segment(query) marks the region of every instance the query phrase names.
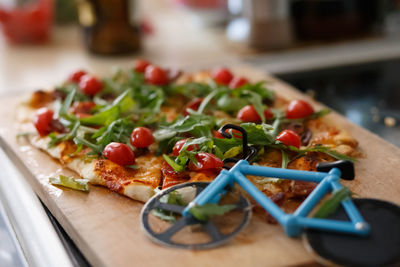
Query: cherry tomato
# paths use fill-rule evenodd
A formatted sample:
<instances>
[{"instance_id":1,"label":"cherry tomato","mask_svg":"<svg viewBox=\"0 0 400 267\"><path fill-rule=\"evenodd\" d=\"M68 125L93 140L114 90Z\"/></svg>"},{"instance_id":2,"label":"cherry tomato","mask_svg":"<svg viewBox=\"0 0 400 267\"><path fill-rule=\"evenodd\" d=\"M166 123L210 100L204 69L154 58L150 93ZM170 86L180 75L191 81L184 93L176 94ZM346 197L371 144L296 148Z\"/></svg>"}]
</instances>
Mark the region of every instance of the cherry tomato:
<instances>
[{"instance_id":1,"label":"cherry tomato","mask_svg":"<svg viewBox=\"0 0 400 267\"><path fill-rule=\"evenodd\" d=\"M72 112L77 115L90 115L90 111L97 105L92 101L84 101L82 102L75 102L72 108Z\"/></svg>"},{"instance_id":2,"label":"cherry tomato","mask_svg":"<svg viewBox=\"0 0 400 267\"><path fill-rule=\"evenodd\" d=\"M293 146L299 148L301 145L301 139L299 135L295 132L291 130L283 130L275 139L283 143L284 145L289 146Z\"/></svg>"},{"instance_id":3,"label":"cherry tomato","mask_svg":"<svg viewBox=\"0 0 400 267\"><path fill-rule=\"evenodd\" d=\"M82 77L88 73L82 70L78 70L76 71L70 75L68 80L72 82L79 83Z\"/></svg>"},{"instance_id":4,"label":"cherry tomato","mask_svg":"<svg viewBox=\"0 0 400 267\"><path fill-rule=\"evenodd\" d=\"M233 78L233 76L231 72L226 68L219 68L214 70L213 70L211 74L212 78L219 84L229 85L229 84Z\"/></svg>"},{"instance_id":5,"label":"cherry tomato","mask_svg":"<svg viewBox=\"0 0 400 267\"><path fill-rule=\"evenodd\" d=\"M145 127L136 127L132 132L130 138L130 142L132 145L133 146L139 148L145 148L151 145L154 141L154 139L153 134L151 130Z\"/></svg>"},{"instance_id":6,"label":"cherry tomato","mask_svg":"<svg viewBox=\"0 0 400 267\"><path fill-rule=\"evenodd\" d=\"M93 96L95 95L103 89L103 84L100 80L93 76L88 74L82 76L80 82L79 81L79 86L81 89L86 95Z\"/></svg>"},{"instance_id":7,"label":"cherry tomato","mask_svg":"<svg viewBox=\"0 0 400 267\"><path fill-rule=\"evenodd\" d=\"M270 109L265 109L264 112L264 116L266 120L271 119L275 116L274 115L271 111Z\"/></svg>"},{"instance_id":8,"label":"cherry tomato","mask_svg":"<svg viewBox=\"0 0 400 267\"><path fill-rule=\"evenodd\" d=\"M177 142L176 142L173 148L173 155L177 157L182 149L182 148L185 144L187 140L188 139L183 139ZM190 145L185 149L188 151L194 151L192 150L197 149L200 147L196 144L192 145Z\"/></svg>"},{"instance_id":9,"label":"cherry tomato","mask_svg":"<svg viewBox=\"0 0 400 267\"><path fill-rule=\"evenodd\" d=\"M115 163L121 165L131 165L135 163L135 157L134 153L128 145L121 143L116 142L112 142L106 146L103 152L103 154L106 158Z\"/></svg>"},{"instance_id":10,"label":"cherry tomato","mask_svg":"<svg viewBox=\"0 0 400 267\"><path fill-rule=\"evenodd\" d=\"M294 100L289 103L289 104L286 111L286 117L292 119L303 118L311 115L315 112L314 111L313 107L307 102L303 100Z\"/></svg>"},{"instance_id":11,"label":"cherry tomato","mask_svg":"<svg viewBox=\"0 0 400 267\"><path fill-rule=\"evenodd\" d=\"M197 111L203 100L202 98L195 98L189 102L184 106L182 114L186 116L189 115L188 109L193 109L191 110Z\"/></svg>"},{"instance_id":12,"label":"cherry tomato","mask_svg":"<svg viewBox=\"0 0 400 267\"><path fill-rule=\"evenodd\" d=\"M235 77L230 81L229 86L232 89L238 88L246 84L248 84L248 80L246 78L242 77Z\"/></svg>"},{"instance_id":13,"label":"cherry tomato","mask_svg":"<svg viewBox=\"0 0 400 267\"><path fill-rule=\"evenodd\" d=\"M147 83L155 85L165 85L169 83L168 77L165 71L159 67L154 65L150 65L146 67L145 72L145 79Z\"/></svg>"},{"instance_id":14,"label":"cherry tomato","mask_svg":"<svg viewBox=\"0 0 400 267\"><path fill-rule=\"evenodd\" d=\"M224 165L223 161L216 156L212 154L204 152L202 152L195 155L197 162L196 164L191 161L188 166L190 171L216 170L221 169Z\"/></svg>"},{"instance_id":15,"label":"cherry tomato","mask_svg":"<svg viewBox=\"0 0 400 267\"><path fill-rule=\"evenodd\" d=\"M149 62L145 60L138 59L137 61L136 59L134 70L136 71L134 72L144 73L146 68L146 67L150 65L150 62Z\"/></svg>"},{"instance_id":16,"label":"cherry tomato","mask_svg":"<svg viewBox=\"0 0 400 267\"><path fill-rule=\"evenodd\" d=\"M232 132L232 133L235 138L239 138L242 139L243 137L242 138L242 133L239 131L234 129L227 131L230 133L231 130ZM213 131L213 136L216 138L224 139L225 137L218 131Z\"/></svg>"},{"instance_id":17,"label":"cherry tomato","mask_svg":"<svg viewBox=\"0 0 400 267\"><path fill-rule=\"evenodd\" d=\"M34 125L38 132L41 136L44 136L48 134L52 131L51 123L53 119L54 112L51 110L47 108L40 108L36 113L34 119Z\"/></svg>"},{"instance_id":18,"label":"cherry tomato","mask_svg":"<svg viewBox=\"0 0 400 267\"><path fill-rule=\"evenodd\" d=\"M258 123L262 121L260 116L253 105L248 105L239 110L239 111L237 115L237 119L242 120L240 121L253 122ZM264 111L264 115L265 119L270 119L274 117L274 115L269 109L265 109Z\"/></svg>"}]
</instances>

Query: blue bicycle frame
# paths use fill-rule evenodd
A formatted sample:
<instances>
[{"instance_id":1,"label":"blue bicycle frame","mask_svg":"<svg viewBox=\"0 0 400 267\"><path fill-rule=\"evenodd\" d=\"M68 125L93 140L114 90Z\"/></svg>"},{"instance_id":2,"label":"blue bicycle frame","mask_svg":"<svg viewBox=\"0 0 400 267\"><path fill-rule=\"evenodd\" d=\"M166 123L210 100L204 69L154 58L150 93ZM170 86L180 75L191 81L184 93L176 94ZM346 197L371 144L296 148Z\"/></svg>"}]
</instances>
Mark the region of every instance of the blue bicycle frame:
<instances>
[{"instance_id":1,"label":"blue bicycle frame","mask_svg":"<svg viewBox=\"0 0 400 267\"><path fill-rule=\"evenodd\" d=\"M317 172L293 170L251 165L245 160L240 160L236 165L229 170L222 170L215 180L200 193L183 211L183 216L187 216L190 214L189 209L194 206L218 202L220 196L224 194L227 186L233 186L236 182L247 192L268 212L282 225L287 235L293 237L300 235L303 228L308 228L362 235L367 235L370 231L370 227L363 219L350 197L345 198L341 203L349 217L350 221L344 221L307 217L308 215L327 192L338 190L343 186L339 183L341 172L338 168L334 168L328 172ZM293 214L288 214L283 211L270 199L265 195L244 176L250 175L316 182L318 185Z\"/></svg>"}]
</instances>

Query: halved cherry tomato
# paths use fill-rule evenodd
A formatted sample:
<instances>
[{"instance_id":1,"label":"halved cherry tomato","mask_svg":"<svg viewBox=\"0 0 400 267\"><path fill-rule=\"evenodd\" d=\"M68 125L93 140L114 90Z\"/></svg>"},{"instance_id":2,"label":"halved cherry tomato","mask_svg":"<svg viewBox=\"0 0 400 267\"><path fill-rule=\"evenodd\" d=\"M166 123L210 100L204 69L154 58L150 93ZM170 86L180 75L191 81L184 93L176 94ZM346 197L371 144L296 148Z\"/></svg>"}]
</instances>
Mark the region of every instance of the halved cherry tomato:
<instances>
[{"instance_id":1,"label":"halved cherry tomato","mask_svg":"<svg viewBox=\"0 0 400 267\"><path fill-rule=\"evenodd\" d=\"M186 116L189 115L188 109L193 109L191 110L197 111L203 100L202 98L195 98L189 102L185 105L183 109L182 114Z\"/></svg>"},{"instance_id":2,"label":"halved cherry tomato","mask_svg":"<svg viewBox=\"0 0 400 267\"><path fill-rule=\"evenodd\" d=\"M48 134L52 131L51 123L53 119L54 112L51 110L47 108L40 108L36 113L34 119L34 125L37 130L39 134L39 135L44 136Z\"/></svg>"},{"instance_id":3,"label":"halved cherry tomato","mask_svg":"<svg viewBox=\"0 0 400 267\"><path fill-rule=\"evenodd\" d=\"M93 96L100 92L103 88L103 84L100 80L93 76L89 74L85 74L87 75L82 76L80 82L79 81L79 86L81 89L86 95Z\"/></svg>"},{"instance_id":4,"label":"halved cherry tomato","mask_svg":"<svg viewBox=\"0 0 400 267\"><path fill-rule=\"evenodd\" d=\"M146 67L150 65L150 63L151 62L144 60L139 59L135 61L135 66L134 68L135 72L144 73L146 68Z\"/></svg>"},{"instance_id":5,"label":"halved cherry tomato","mask_svg":"<svg viewBox=\"0 0 400 267\"><path fill-rule=\"evenodd\" d=\"M307 102L303 100L294 100L289 103L289 104L286 111L286 117L290 119L291 119L303 118L311 115L315 112L314 111L313 107Z\"/></svg>"},{"instance_id":6,"label":"halved cherry tomato","mask_svg":"<svg viewBox=\"0 0 400 267\"><path fill-rule=\"evenodd\" d=\"M248 105L239 110L239 111L237 115L237 119L242 120L240 121L253 122L257 123L261 122L261 118L260 116L253 105ZM274 115L269 109L265 109L264 112L265 119L270 119L274 117Z\"/></svg>"},{"instance_id":7,"label":"halved cherry tomato","mask_svg":"<svg viewBox=\"0 0 400 267\"><path fill-rule=\"evenodd\" d=\"M275 139L283 143L284 145L289 146L293 146L299 148L301 145L301 137L295 132L291 130L283 130Z\"/></svg>"},{"instance_id":8,"label":"halved cherry tomato","mask_svg":"<svg viewBox=\"0 0 400 267\"><path fill-rule=\"evenodd\" d=\"M188 166L189 170L194 171L213 170L217 170L221 169L224 165L223 161L216 156L212 154L204 152L202 152L195 155L197 162L196 164L191 161L190 162Z\"/></svg>"},{"instance_id":9,"label":"halved cherry tomato","mask_svg":"<svg viewBox=\"0 0 400 267\"><path fill-rule=\"evenodd\" d=\"M131 165L135 163L135 157L134 153L128 145L121 143L116 142L112 142L106 146L103 152L103 154L106 158L115 163L121 165Z\"/></svg>"},{"instance_id":10,"label":"halved cherry tomato","mask_svg":"<svg viewBox=\"0 0 400 267\"><path fill-rule=\"evenodd\" d=\"M78 70L76 71L70 75L68 80L72 82L79 83L82 77L87 74L87 72L82 70Z\"/></svg>"},{"instance_id":11,"label":"halved cherry tomato","mask_svg":"<svg viewBox=\"0 0 400 267\"><path fill-rule=\"evenodd\" d=\"M147 83L155 85L164 85L168 84L169 80L167 75L165 71L161 68L157 66L153 65L150 65L146 67L145 72L145 79Z\"/></svg>"},{"instance_id":12,"label":"halved cherry tomato","mask_svg":"<svg viewBox=\"0 0 400 267\"><path fill-rule=\"evenodd\" d=\"M274 118L274 115L270 109L265 109L264 112L264 116L266 120Z\"/></svg>"},{"instance_id":13,"label":"halved cherry tomato","mask_svg":"<svg viewBox=\"0 0 400 267\"><path fill-rule=\"evenodd\" d=\"M182 149L182 148L185 144L187 140L188 139L183 139L177 142L176 142L173 148L173 155L177 157ZM196 144L192 145L190 145L185 149L188 151L192 151L199 148L200 147Z\"/></svg>"},{"instance_id":14,"label":"halved cherry tomato","mask_svg":"<svg viewBox=\"0 0 400 267\"><path fill-rule=\"evenodd\" d=\"M242 77L235 77L230 81L229 86L232 89L238 88L246 84L248 84L248 80L246 78Z\"/></svg>"},{"instance_id":15,"label":"halved cherry tomato","mask_svg":"<svg viewBox=\"0 0 400 267\"><path fill-rule=\"evenodd\" d=\"M226 68L219 68L214 70L213 70L211 74L212 78L219 84L229 85L229 84L233 78L233 76L231 72Z\"/></svg>"},{"instance_id":16,"label":"halved cherry tomato","mask_svg":"<svg viewBox=\"0 0 400 267\"><path fill-rule=\"evenodd\" d=\"M153 132L149 129L145 127L136 127L132 132L130 138L130 142L132 145L133 146L139 148L145 148L151 145L154 141Z\"/></svg>"},{"instance_id":17,"label":"halved cherry tomato","mask_svg":"<svg viewBox=\"0 0 400 267\"><path fill-rule=\"evenodd\" d=\"M243 137L242 138L242 133L240 131L233 129L229 130L228 131L228 132L232 131L232 133L235 138L239 138L242 139ZM218 131L213 131L213 136L216 138L224 139L225 137Z\"/></svg>"}]
</instances>

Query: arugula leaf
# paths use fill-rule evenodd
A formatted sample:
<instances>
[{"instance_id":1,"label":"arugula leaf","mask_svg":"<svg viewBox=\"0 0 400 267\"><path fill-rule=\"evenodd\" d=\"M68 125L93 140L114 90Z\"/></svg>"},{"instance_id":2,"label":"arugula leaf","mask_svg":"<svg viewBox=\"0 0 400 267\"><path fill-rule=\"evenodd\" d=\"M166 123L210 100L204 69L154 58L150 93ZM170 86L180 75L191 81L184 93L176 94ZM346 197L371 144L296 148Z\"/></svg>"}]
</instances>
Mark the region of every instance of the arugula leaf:
<instances>
[{"instance_id":1,"label":"arugula leaf","mask_svg":"<svg viewBox=\"0 0 400 267\"><path fill-rule=\"evenodd\" d=\"M138 101L139 104L135 111L139 116L138 124L143 125L147 125L156 122L160 114L161 109L161 105L165 102L165 95L161 87L153 86L144 86L134 91L133 98Z\"/></svg>"},{"instance_id":2,"label":"arugula leaf","mask_svg":"<svg viewBox=\"0 0 400 267\"><path fill-rule=\"evenodd\" d=\"M106 147L105 146L112 142L129 143L130 138L130 134L131 134L134 127L132 122L125 118L121 118L114 121L109 125L103 127L99 129L100 130L93 135L92 134L92 138L96 139L96 145L100 146L102 150Z\"/></svg>"},{"instance_id":3,"label":"arugula leaf","mask_svg":"<svg viewBox=\"0 0 400 267\"><path fill-rule=\"evenodd\" d=\"M36 134L33 132L21 132L23 133L19 133L16 135L16 139L18 139L24 137L30 137L28 136Z\"/></svg>"},{"instance_id":4,"label":"arugula leaf","mask_svg":"<svg viewBox=\"0 0 400 267\"><path fill-rule=\"evenodd\" d=\"M82 124L93 125L109 125L114 121L119 118L120 114L128 111L134 106L135 102L130 95L130 90L126 90L117 98L113 102L110 106L107 106L92 116L80 119Z\"/></svg>"},{"instance_id":5,"label":"arugula leaf","mask_svg":"<svg viewBox=\"0 0 400 267\"><path fill-rule=\"evenodd\" d=\"M192 215L198 220L201 221L205 221L209 220L212 216L217 215L223 215L228 212L236 208L236 206L232 204L233 205L220 205L213 203L209 203L207 204L201 205L193 207L189 210Z\"/></svg>"},{"instance_id":6,"label":"arugula leaf","mask_svg":"<svg viewBox=\"0 0 400 267\"><path fill-rule=\"evenodd\" d=\"M60 117L69 118L66 116L68 113L68 111L73 101L76 94L76 90L74 89L75 90L71 90L68 94L60 108L58 113Z\"/></svg>"},{"instance_id":7,"label":"arugula leaf","mask_svg":"<svg viewBox=\"0 0 400 267\"><path fill-rule=\"evenodd\" d=\"M239 89L239 90L246 91L250 91L260 95L264 102L268 100L269 101L273 100L275 96L274 92L268 89L265 85L268 82L264 81L261 81L254 84L246 84L240 88Z\"/></svg>"},{"instance_id":8,"label":"arugula leaf","mask_svg":"<svg viewBox=\"0 0 400 267\"><path fill-rule=\"evenodd\" d=\"M281 168L287 168L287 166L289 162L289 158L288 154L285 150L281 150L282 159L282 163Z\"/></svg>"},{"instance_id":9,"label":"arugula leaf","mask_svg":"<svg viewBox=\"0 0 400 267\"><path fill-rule=\"evenodd\" d=\"M201 136L211 137L211 130L216 126L216 122L215 117L201 114L191 114L187 116L179 118L173 123L169 125L160 126L160 128L156 131L155 131L153 135L156 140L161 141L172 137L180 133L190 133L197 137L203 137Z\"/></svg>"},{"instance_id":10,"label":"arugula leaf","mask_svg":"<svg viewBox=\"0 0 400 267\"><path fill-rule=\"evenodd\" d=\"M226 151L223 155L223 159L237 156L238 155L241 153L242 153L242 146L237 146L233 147Z\"/></svg>"},{"instance_id":11,"label":"arugula leaf","mask_svg":"<svg viewBox=\"0 0 400 267\"><path fill-rule=\"evenodd\" d=\"M89 191L88 180L86 179L77 179L73 177L68 177L63 175L59 175L59 178L51 177L49 179L49 183L53 184L54 185L58 185L66 187L77 190L84 191Z\"/></svg>"},{"instance_id":12,"label":"arugula leaf","mask_svg":"<svg viewBox=\"0 0 400 267\"><path fill-rule=\"evenodd\" d=\"M201 137L199 138L194 138L196 139L191 138L187 140L183 146L182 145L181 152L182 152L192 145L197 145L199 146L199 150L203 152L210 152L213 146L213 142L211 138L205 137Z\"/></svg>"},{"instance_id":13,"label":"arugula leaf","mask_svg":"<svg viewBox=\"0 0 400 267\"><path fill-rule=\"evenodd\" d=\"M254 92L250 91L243 91L242 95L245 97L246 97L250 100L247 100L253 105L261 119L262 122L265 123L265 117L264 112L265 108L262 101L262 96Z\"/></svg>"},{"instance_id":14,"label":"arugula leaf","mask_svg":"<svg viewBox=\"0 0 400 267\"><path fill-rule=\"evenodd\" d=\"M325 218L334 213L344 199L351 196L352 192L346 187L342 187L342 188L334 192L332 196L323 203L315 213L313 216L315 218Z\"/></svg>"},{"instance_id":15,"label":"arugula leaf","mask_svg":"<svg viewBox=\"0 0 400 267\"><path fill-rule=\"evenodd\" d=\"M170 223L174 223L176 220L176 216L171 212L165 211L161 209L154 209L150 211L155 216L159 218L164 221L166 221Z\"/></svg>"},{"instance_id":16,"label":"arugula leaf","mask_svg":"<svg viewBox=\"0 0 400 267\"><path fill-rule=\"evenodd\" d=\"M186 206L187 204L183 199L182 195L177 191L176 190L171 192L168 195L168 204L170 204L182 206Z\"/></svg>"},{"instance_id":17,"label":"arugula leaf","mask_svg":"<svg viewBox=\"0 0 400 267\"><path fill-rule=\"evenodd\" d=\"M177 191L175 190L164 196L160 198L160 202L165 203L171 204L173 205L186 206L187 204L183 199L182 195ZM152 209L151 213L162 220L172 223L176 221L176 213L170 211L166 211L161 209Z\"/></svg>"},{"instance_id":18,"label":"arugula leaf","mask_svg":"<svg viewBox=\"0 0 400 267\"><path fill-rule=\"evenodd\" d=\"M244 129L245 129L248 135L248 141L250 144L257 145L269 145L273 143L275 139L274 138L272 134L273 127L272 127L268 124L263 124L265 123L260 124L250 123L242 123L240 126Z\"/></svg>"},{"instance_id":19,"label":"arugula leaf","mask_svg":"<svg viewBox=\"0 0 400 267\"><path fill-rule=\"evenodd\" d=\"M125 165L124 167L132 169L139 169L139 167L138 166L133 164L134 165Z\"/></svg>"},{"instance_id":20,"label":"arugula leaf","mask_svg":"<svg viewBox=\"0 0 400 267\"><path fill-rule=\"evenodd\" d=\"M102 150L101 146L94 144L87 140L81 137L76 136L73 140L75 144L79 146L79 145L83 145L91 149L94 153L98 154L102 154Z\"/></svg>"},{"instance_id":21,"label":"arugula leaf","mask_svg":"<svg viewBox=\"0 0 400 267\"><path fill-rule=\"evenodd\" d=\"M213 91L204 98L200 105L198 109L195 113L198 114L204 113L203 112L206 107L210 102L219 92L216 90Z\"/></svg>"},{"instance_id":22,"label":"arugula leaf","mask_svg":"<svg viewBox=\"0 0 400 267\"><path fill-rule=\"evenodd\" d=\"M333 150L328 147L322 146L315 146L313 147L304 149L305 151L310 152L319 152L327 154L332 157L339 160L348 160L352 162L355 162L356 160L355 158L342 154L338 153L338 152Z\"/></svg>"},{"instance_id":23,"label":"arugula leaf","mask_svg":"<svg viewBox=\"0 0 400 267\"><path fill-rule=\"evenodd\" d=\"M194 97L192 96L203 97L210 93L213 89L210 85L203 83L191 82L193 83L187 83L183 85L173 86L167 88L166 90L168 95L172 95L179 94L183 95L189 98L190 98Z\"/></svg>"},{"instance_id":24,"label":"arugula leaf","mask_svg":"<svg viewBox=\"0 0 400 267\"><path fill-rule=\"evenodd\" d=\"M248 104L248 100L243 98L237 97L233 97L228 94L224 94L218 99L217 104L218 109L219 109L225 112L231 113L235 112L239 110Z\"/></svg>"},{"instance_id":25,"label":"arugula leaf","mask_svg":"<svg viewBox=\"0 0 400 267\"><path fill-rule=\"evenodd\" d=\"M56 91L62 92L63 94L68 95L71 91L75 91L76 92L74 98L75 100L80 101L85 101L90 100L89 96L88 96L81 91L76 83L69 83L63 86L56 87L55 90Z\"/></svg>"},{"instance_id":26,"label":"arugula leaf","mask_svg":"<svg viewBox=\"0 0 400 267\"><path fill-rule=\"evenodd\" d=\"M271 147L283 150L287 150L292 151L297 153L296 159L297 158L304 155L309 152L318 152L326 154L336 159L341 160L348 160L354 162L355 160L354 158L337 152L328 147L319 145L317 145L313 147L309 147L302 149L297 148L293 146L286 146L283 144L278 142L272 145L271 146Z\"/></svg>"},{"instance_id":27,"label":"arugula leaf","mask_svg":"<svg viewBox=\"0 0 400 267\"><path fill-rule=\"evenodd\" d=\"M167 155L165 154L163 154L163 157L166 162L175 170L173 171L179 172L183 171L185 168L185 166L180 165L177 163Z\"/></svg>"}]
</instances>

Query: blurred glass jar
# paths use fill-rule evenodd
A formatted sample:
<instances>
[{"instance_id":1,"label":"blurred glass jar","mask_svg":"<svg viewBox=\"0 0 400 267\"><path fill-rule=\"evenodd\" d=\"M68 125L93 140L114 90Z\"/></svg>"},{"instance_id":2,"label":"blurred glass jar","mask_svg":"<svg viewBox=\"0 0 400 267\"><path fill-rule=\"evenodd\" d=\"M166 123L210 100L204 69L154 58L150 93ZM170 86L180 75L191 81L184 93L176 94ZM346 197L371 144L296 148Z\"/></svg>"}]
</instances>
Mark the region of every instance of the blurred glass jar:
<instances>
[{"instance_id":1,"label":"blurred glass jar","mask_svg":"<svg viewBox=\"0 0 400 267\"><path fill-rule=\"evenodd\" d=\"M43 43L49 40L53 16L53 0L38 0L36 1L5 1L0 4L0 20L3 32L9 42L14 43L29 43L36 44Z\"/></svg>"},{"instance_id":2,"label":"blurred glass jar","mask_svg":"<svg viewBox=\"0 0 400 267\"><path fill-rule=\"evenodd\" d=\"M97 54L108 55L118 55L131 53L139 51L141 46L139 28L136 24L134 14L135 8L133 0L78 0L78 12L80 25L82 26L85 44L89 51Z\"/></svg>"},{"instance_id":3,"label":"blurred glass jar","mask_svg":"<svg viewBox=\"0 0 400 267\"><path fill-rule=\"evenodd\" d=\"M229 10L232 16L232 19L227 28L227 37L233 41L243 43L252 48L263 50L264 49L279 49L289 47L293 42L293 35L289 12L290 0L229 0L228 5Z\"/></svg>"}]
</instances>

